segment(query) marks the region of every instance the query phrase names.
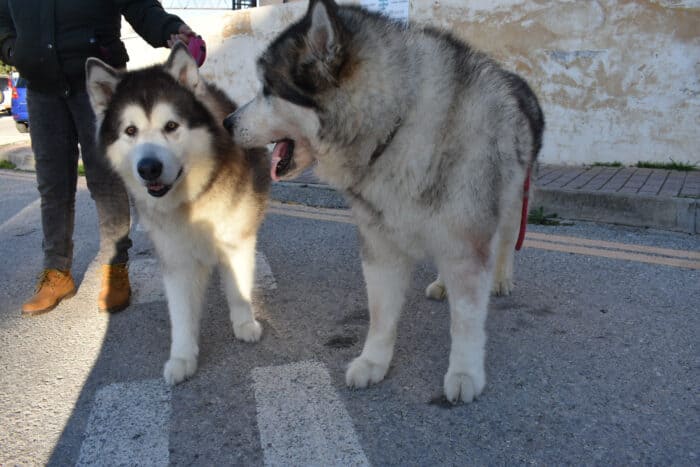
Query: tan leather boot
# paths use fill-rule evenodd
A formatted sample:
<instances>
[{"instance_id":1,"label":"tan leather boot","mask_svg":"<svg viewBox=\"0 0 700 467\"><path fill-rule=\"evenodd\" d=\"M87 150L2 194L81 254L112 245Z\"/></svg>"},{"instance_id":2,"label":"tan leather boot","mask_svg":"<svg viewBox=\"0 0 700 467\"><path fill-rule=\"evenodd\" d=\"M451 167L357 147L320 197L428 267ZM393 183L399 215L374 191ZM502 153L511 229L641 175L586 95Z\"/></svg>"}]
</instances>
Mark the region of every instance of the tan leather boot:
<instances>
[{"instance_id":1,"label":"tan leather boot","mask_svg":"<svg viewBox=\"0 0 700 467\"><path fill-rule=\"evenodd\" d=\"M131 292L128 273L128 269L126 264L118 264L114 265L102 265L102 281L101 290L98 299L98 310L112 313L120 311L126 308L130 303Z\"/></svg>"},{"instance_id":2,"label":"tan leather boot","mask_svg":"<svg viewBox=\"0 0 700 467\"><path fill-rule=\"evenodd\" d=\"M50 311L56 307L62 300L74 296L76 292L75 284L69 271L62 271L55 269L46 269L41 274L38 281L34 296L22 306L22 316L36 316Z\"/></svg>"}]
</instances>

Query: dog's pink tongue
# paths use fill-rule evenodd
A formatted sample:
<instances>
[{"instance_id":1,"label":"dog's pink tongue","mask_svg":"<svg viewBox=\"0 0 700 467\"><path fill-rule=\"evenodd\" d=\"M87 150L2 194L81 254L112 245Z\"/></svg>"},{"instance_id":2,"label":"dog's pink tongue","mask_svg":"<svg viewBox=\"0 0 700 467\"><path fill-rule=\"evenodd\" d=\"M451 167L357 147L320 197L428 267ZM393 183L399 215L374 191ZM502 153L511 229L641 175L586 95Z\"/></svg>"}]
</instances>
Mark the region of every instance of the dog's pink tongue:
<instances>
[{"instance_id":1,"label":"dog's pink tongue","mask_svg":"<svg viewBox=\"0 0 700 467\"><path fill-rule=\"evenodd\" d=\"M289 143L286 141L281 141L275 144L271 157L271 163L270 176L273 181L279 181L279 178L276 172L277 165L282 159L284 155L286 155Z\"/></svg>"}]
</instances>

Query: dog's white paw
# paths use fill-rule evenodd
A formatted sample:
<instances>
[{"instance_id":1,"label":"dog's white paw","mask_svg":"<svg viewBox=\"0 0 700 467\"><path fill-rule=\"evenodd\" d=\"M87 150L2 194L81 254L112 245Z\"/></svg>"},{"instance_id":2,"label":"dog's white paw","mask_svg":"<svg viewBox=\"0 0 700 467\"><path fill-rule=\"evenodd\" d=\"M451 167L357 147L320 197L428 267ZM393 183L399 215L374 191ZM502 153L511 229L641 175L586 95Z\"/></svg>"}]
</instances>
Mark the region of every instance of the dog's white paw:
<instances>
[{"instance_id":1,"label":"dog's white paw","mask_svg":"<svg viewBox=\"0 0 700 467\"><path fill-rule=\"evenodd\" d=\"M262 333L262 327L258 321L254 320L250 321L247 321L241 324L233 326L234 334L237 339L247 342L256 342L260 340Z\"/></svg>"},{"instance_id":2,"label":"dog's white paw","mask_svg":"<svg viewBox=\"0 0 700 467\"><path fill-rule=\"evenodd\" d=\"M195 359L170 358L165 364L163 373L166 383L173 385L180 383L194 374L197 368L197 363Z\"/></svg>"},{"instance_id":3,"label":"dog's white paw","mask_svg":"<svg viewBox=\"0 0 700 467\"><path fill-rule=\"evenodd\" d=\"M440 280L436 280L427 286L425 293L427 298L440 301L445 299L447 295L447 291L444 285Z\"/></svg>"},{"instance_id":4,"label":"dog's white paw","mask_svg":"<svg viewBox=\"0 0 700 467\"><path fill-rule=\"evenodd\" d=\"M351 362L346 372L346 383L348 387L360 388L364 388L371 384L380 382L384 377L388 369L388 365L382 365L374 363L362 357L358 357Z\"/></svg>"},{"instance_id":5,"label":"dog's white paw","mask_svg":"<svg viewBox=\"0 0 700 467\"><path fill-rule=\"evenodd\" d=\"M444 393L447 400L453 403L461 401L468 403L473 401L482 392L485 385L484 377L479 380L466 373L454 372L448 372L444 379Z\"/></svg>"},{"instance_id":6,"label":"dog's white paw","mask_svg":"<svg viewBox=\"0 0 700 467\"><path fill-rule=\"evenodd\" d=\"M506 296L510 295L514 287L512 279L508 278L497 278L493 284L491 293L495 296Z\"/></svg>"}]
</instances>

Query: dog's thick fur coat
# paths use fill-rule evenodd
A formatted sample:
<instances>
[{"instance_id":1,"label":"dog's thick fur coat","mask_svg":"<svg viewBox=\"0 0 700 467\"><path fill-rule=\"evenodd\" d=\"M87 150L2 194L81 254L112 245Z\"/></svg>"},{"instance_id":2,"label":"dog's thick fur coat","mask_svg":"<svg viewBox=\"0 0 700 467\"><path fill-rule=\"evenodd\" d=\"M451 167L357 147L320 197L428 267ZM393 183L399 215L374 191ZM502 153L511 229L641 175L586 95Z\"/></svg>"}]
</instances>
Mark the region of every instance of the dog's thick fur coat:
<instances>
[{"instance_id":1,"label":"dog's thick fur coat","mask_svg":"<svg viewBox=\"0 0 700 467\"><path fill-rule=\"evenodd\" d=\"M316 160L316 175L346 193L360 232L362 263L369 303L370 327L361 355L350 364L346 374L347 385L361 388L384 379L392 358L398 320L409 281L412 263L426 255L436 262L440 278L426 289L429 296L440 297L446 289L450 304L452 344L443 392L449 401L470 401L481 393L485 384L485 324L490 290L507 295L512 289L513 249L517 238L524 181L528 167L533 165L541 145L544 121L537 99L524 80L448 33L398 24L354 6L338 6L331 0L311 0L305 16L278 36L257 61L263 87L260 94L224 121L236 142L248 148L274 141L271 174L276 179L293 177Z\"/></svg>"},{"instance_id":2,"label":"dog's thick fur coat","mask_svg":"<svg viewBox=\"0 0 700 467\"><path fill-rule=\"evenodd\" d=\"M123 74L94 58L87 61L87 86L93 108L97 116L99 144L116 172L124 181L135 203L140 221L149 233L160 259L171 321L172 337L170 356L164 367L164 379L171 384L180 382L193 374L197 367L199 325L207 283L213 268L218 268L228 302L233 331L237 338L249 342L260 340L262 329L251 308L257 231L263 218L269 187L265 150L257 149L244 150L233 144L221 123L226 114L235 110L236 106L222 92L202 79L195 62L181 43L174 48L166 64Z\"/></svg>"}]
</instances>

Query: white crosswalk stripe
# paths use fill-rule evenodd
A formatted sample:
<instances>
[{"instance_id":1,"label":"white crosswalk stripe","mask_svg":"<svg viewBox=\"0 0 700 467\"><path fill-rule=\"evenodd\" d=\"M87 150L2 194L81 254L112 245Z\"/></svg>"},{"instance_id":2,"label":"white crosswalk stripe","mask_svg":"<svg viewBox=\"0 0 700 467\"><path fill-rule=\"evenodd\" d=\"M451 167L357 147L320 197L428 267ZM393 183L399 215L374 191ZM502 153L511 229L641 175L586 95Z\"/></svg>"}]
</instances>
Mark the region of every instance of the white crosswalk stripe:
<instances>
[{"instance_id":1,"label":"white crosswalk stripe","mask_svg":"<svg viewBox=\"0 0 700 467\"><path fill-rule=\"evenodd\" d=\"M365 466L369 463L361 447L350 417L334 390L328 372L322 363L314 362L299 362L289 365L255 368L252 373L257 409L257 416L261 444L264 451L264 463L268 466L298 465L311 466Z\"/></svg>"},{"instance_id":2,"label":"white crosswalk stripe","mask_svg":"<svg viewBox=\"0 0 700 467\"><path fill-rule=\"evenodd\" d=\"M328 372L323 364L316 362L300 362L287 365L256 368L252 374L256 402L258 427L265 466L302 465L307 466L370 466L369 462L360 444L349 415L334 390ZM169 425L172 414L171 388L161 378L122 383L114 383L101 388L96 393L76 466L115 465L135 465L164 466L170 463Z\"/></svg>"},{"instance_id":3,"label":"white crosswalk stripe","mask_svg":"<svg viewBox=\"0 0 700 467\"><path fill-rule=\"evenodd\" d=\"M161 378L124 383L116 383L103 387L97 391L88 423L85 432L86 436L81 446L77 466L112 465L130 465L165 466L169 465L169 426L171 411L171 390Z\"/></svg>"},{"instance_id":4,"label":"white crosswalk stripe","mask_svg":"<svg viewBox=\"0 0 700 467\"><path fill-rule=\"evenodd\" d=\"M39 225L40 215L40 206L41 200L37 198L36 200L27 205L17 213L0 225L0 235L8 233L13 233L14 230L32 228Z\"/></svg>"},{"instance_id":5,"label":"white crosswalk stripe","mask_svg":"<svg viewBox=\"0 0 700 467\"><path fill-rule=\"evenodd\" d=\"M269 290L276 290L277 284L269 264L264 254L256 250L256 255L255 259L256 263L255 266L256 272L255 287L258 291Z\"/></svg>"}]
</instances>

